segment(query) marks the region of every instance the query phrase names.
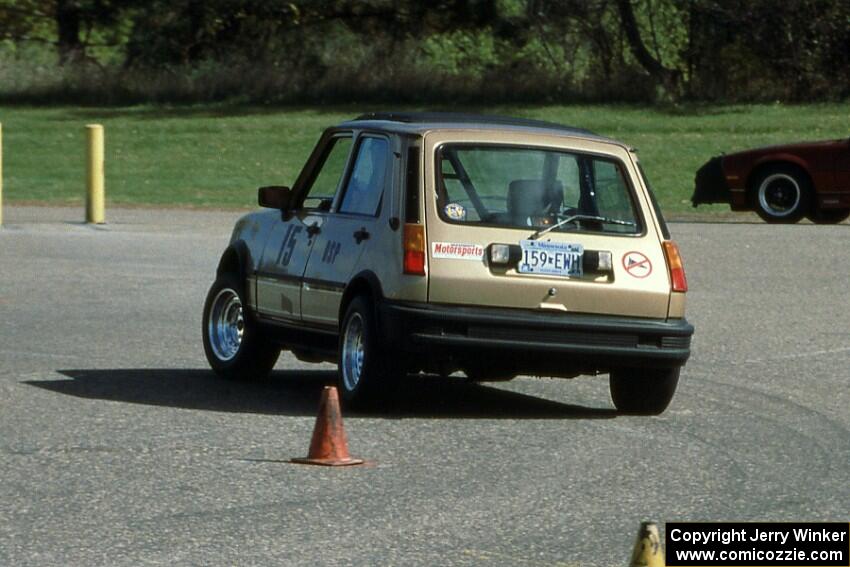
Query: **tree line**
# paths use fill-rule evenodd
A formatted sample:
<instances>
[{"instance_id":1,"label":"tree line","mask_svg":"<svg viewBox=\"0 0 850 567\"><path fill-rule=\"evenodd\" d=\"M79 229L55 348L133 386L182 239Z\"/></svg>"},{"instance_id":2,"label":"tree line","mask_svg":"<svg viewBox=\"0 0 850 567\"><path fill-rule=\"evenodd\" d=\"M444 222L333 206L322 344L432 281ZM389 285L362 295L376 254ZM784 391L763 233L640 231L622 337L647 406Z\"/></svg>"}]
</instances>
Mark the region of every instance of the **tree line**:
<instances>
[{"instance_id":1,"label":"tree line","mask_svg":"<svg viewBox=\"0 0 850 567\"><path fill-rule=\"evenodd\" d=\"M387 100L417 102L484 101L568 102L579 101L763 101L844 100L850 97L850 2L843 0L480 0L63 0L0 0L0 66L0 96L134 101L235 99L286 101L336 101Z\"/></svg>"}]
</instances>

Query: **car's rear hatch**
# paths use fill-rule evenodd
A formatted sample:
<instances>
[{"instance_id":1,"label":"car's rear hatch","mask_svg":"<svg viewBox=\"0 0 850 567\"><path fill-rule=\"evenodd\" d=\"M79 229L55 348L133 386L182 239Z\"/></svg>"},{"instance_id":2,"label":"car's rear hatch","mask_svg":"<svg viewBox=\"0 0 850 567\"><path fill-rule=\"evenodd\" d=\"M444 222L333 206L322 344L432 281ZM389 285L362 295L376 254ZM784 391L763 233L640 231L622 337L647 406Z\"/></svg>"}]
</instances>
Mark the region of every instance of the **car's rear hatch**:
<instances>
[{"instance_id":1,"label":"car's rear hatch","mask_svg":"<svg viewBox=\"0 0 850 567\"><path fill-rule=\"evenodd\" d=\"M602 141L523 133L476 131L440 131L426 135L425 152L426 194L425 205L428 251L429 301L433 303L520 308L547 311L658 318L667 318L670 296L670 282L664 254L649 202L639 182L635 168L627 150L621 146ZM495 146L506 144L562 152L569 156L589 156L587 163L611 164L620 172L617 176L630 195L633 218L636 226L628 228L613 224L573 221L539 236L533 245L528 242L531 236L546 225L521 226L506 202L539 182L527 180L535 173L526 171L509 172L503 175L516 176L506 197L498 197L501 178L488 195L480 194L470 199L468 188L471 179L485 177L479 172L455 171L480 168L487 157L463 155L466 148L483 143ZM531 269L521 264L530 258L522 251L535 249L541 243L544 250L542 273L520 273ZM571 178L566 168L557 181L558 190L569 201ZM505 245L499 251L510 250L510 259L505 263L495 263L489 249L495 245ZM447 148L462 148L450 166L442 152ZM496 220L484 222L473 209L478 205L484 210ZM590 166L596 170L594 181L601 183L603 166ZM574 268L563 264L582 261L581 274ZM551 216L550 226L569 215ZM592 212L602 216L601 207L594 207ZM483 204L479 197L492 200L492 204ZM571 213L588 213L570 208ZM514 159L505 153L505 160Z\"/></svg>"}]
</instances>

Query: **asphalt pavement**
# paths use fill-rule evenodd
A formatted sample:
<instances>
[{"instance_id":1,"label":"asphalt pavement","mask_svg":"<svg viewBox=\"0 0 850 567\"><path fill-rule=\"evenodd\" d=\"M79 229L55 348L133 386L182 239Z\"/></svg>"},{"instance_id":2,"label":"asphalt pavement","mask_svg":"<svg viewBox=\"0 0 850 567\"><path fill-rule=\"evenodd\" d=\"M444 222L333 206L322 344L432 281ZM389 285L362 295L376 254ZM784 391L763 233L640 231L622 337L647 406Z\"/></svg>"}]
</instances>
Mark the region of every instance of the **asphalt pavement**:
<instances>
[{"instance_id":1,"label":"asphalt pavement","mask_svg":"<svg viewBox=\"0 0 850 567\"><path fill-rule=\"evenodd\" d=\"M350 451L372 462L366 467L330 469L289 464L287 459L306 455L321 387L334 379L333 366L304 364L284 355L270 380L248 384L220 381L207 368L200 340L200 309L237 213L110 209L106 226L84 226L79 208L6 207L0 238L0 565L625 565L640 521L785 521L850 520L850 226L672 223L672 231L682 250L689 280L688 318L696 327L692 354L670 408L660 417L627 417L614 412L605 376L561 380L522 377L508 383L476 386L454 378L411 378L399 406L387 412L344 416Z\"/></svg>"}]
</instances>

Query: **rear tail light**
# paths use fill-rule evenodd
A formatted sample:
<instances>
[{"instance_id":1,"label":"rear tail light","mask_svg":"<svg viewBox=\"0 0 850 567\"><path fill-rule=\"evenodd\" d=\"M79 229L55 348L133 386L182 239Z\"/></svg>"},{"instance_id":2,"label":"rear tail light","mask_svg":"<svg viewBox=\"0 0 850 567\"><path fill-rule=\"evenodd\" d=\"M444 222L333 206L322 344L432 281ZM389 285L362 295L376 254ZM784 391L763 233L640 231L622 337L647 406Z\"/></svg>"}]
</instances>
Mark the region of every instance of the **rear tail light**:
<instances>
[{"instance_id":1,"label":"rear tail light","mask_svg":"<svg viewBox=\"0 0 850 567\"><path fill-rule=\"evenodd\" d=\"M673 291L683 293L688 291L688 286L686 276L681 257L678 247L674 241L664 241L663 246L668 267Z\"/></svg>"},{"instance_id":2,"label":"rear tail light","mask_svg":"<svg viewBox=\"0 0 850 567\"><path fill-rule=\"evenodd\" d=\"M425 275L425 246L424 229L421 224L405 224L403 237L404 239L404 246L403 269L405 274L416 275Z\"/></svg>"}]
</instances>

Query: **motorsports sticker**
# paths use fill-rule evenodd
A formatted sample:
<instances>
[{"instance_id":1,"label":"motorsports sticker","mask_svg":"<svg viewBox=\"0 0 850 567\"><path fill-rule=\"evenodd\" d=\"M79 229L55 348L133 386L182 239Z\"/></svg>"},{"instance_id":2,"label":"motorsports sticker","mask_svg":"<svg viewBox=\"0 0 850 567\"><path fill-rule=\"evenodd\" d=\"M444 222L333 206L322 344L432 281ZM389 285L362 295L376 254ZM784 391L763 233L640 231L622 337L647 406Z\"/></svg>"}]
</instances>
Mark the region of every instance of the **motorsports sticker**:
<instances>
[{"instance_id":1,"label":"motorsports sticker","mask_svg":"<svg viewBox=\"0 0 850 567\"><path fill-rule=\"evenodd\" d=\"M691 523L667 522L666 527L666 565L695 567L708 566L758 566L762 567L783 566L808 566L817 567L838 566L847 567L850 563L850 523L807 523L803 522L773 523Z\"/></svg>"},{"instance_id":2,"label":"motorsports sticker","mask_svg":"<svg viewBox=\"0 0 850 567\"><path fill-rule=\"evenodd\" d=\"M639 252L633 251L625 254L622 261L624 268L629 275L638 278L644 278L648 276L652 273L652 265L648 257Z\"/></svg>"},{"instance_id":3,"label":"motorsports sticker","mask_svg":"<svg viewBox=\"0 0 850 567\"><path fill-rule=\"evenodd\" d=\"M453 243L441 242L434 242L432 245L432 254L433 258L453 259L479 261L483 259L484 249L482 246L474 244Z\"/></svg>"}]
</instances>

